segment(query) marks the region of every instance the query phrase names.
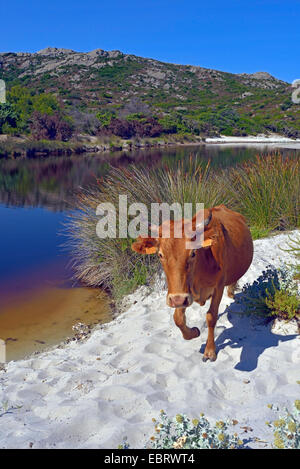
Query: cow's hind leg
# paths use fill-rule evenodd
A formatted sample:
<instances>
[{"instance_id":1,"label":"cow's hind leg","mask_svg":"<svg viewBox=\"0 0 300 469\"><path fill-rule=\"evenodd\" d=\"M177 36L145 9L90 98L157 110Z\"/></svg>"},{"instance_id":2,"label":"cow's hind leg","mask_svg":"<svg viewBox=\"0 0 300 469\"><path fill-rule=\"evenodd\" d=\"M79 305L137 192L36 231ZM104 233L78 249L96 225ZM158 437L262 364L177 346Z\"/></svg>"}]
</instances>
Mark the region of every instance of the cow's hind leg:
<instances>
[{"instance_id":1,"label":"cow's hind leg","mask_svg":"<svg viewBox=\"0 0 300 469\"><path fill-rule=\"evenodd\" d=\"M200 335L200 330L196 327L190 328L186 325L185 308L176 308L175 310L174 317L174 321L176 325L181 331L184 339L189 340L196 338Z\"/></svg>"},{"instance_id":2,"label":"cow's hind leg","mask_svg":"<svg viewBox=\"0 0 300 469\"><path fill-rule=\"evenodd\" d=\"M227 286L227 294L230 298L234 298L234 295L237 284L237 282L236 282L232 284Z\"/></svg>"},{"instance_id":3,"label":"cow's hind leg","mask_svg":"<svg viewBox=\"0 0 300 469\"><path fill-rule=\"evenodd\" d=\"M212 296L211 304L206 316L206 320L208 328L208 336L204 353L203 361L206 362L207 360L214 361L217 359L215 343L214 338L214 331L215 327L218 317L218 310L219 306L223 293L224 287L220 288L220 287L215 290Z\"/></svg>"}]
</instances>

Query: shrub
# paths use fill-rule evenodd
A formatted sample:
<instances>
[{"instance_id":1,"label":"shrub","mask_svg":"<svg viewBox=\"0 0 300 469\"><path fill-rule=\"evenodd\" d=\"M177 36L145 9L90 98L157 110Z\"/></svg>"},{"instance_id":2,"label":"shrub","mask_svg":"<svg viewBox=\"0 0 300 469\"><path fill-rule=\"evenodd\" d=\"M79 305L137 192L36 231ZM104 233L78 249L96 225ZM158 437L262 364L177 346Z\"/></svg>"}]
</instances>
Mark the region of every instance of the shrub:
<instances>
[{"instance_id":1,"label":"shrub","mask_svg":"<svg viewBox=\"0 0 300 469\"><path fill-rule=\"evenodd\" d=\"M5 104L0 104L0 134L5 125L11 127L16 127L16 123L18 118L18 116L14 108L11 104L7 103L3 103Z\"/></svg>"},{"instance_id":2,"label":"shrub","mask_svg":"<svg viewBox=\"0 0 300 469\"><path fill-rule=\"evenodd\" d=\"M232 434L228 432L230 426L239 423L235 420L225 422L221 420L212 425L202 413L198 418L191 419L184 415L177 414L174 418L170 419L164 411L161 410L159 422L153 419L155 426L155 436L150 437L150 446L155 449L235 449L243 447L243 442L236 433Z\"/></svg>"},{"instance_id":3,"label":"shrub","mask_svg":"<svg viewBox=\"0 0 300 469\"><path fill-rule=\"evenodd\" d=\"M105 112L99 112L96 114L96 118L97 118L99 122L101 127L105 127L109 126L114 115L113 114L113 113L107 111Z\"/></svg>"},{"instance_id":4,"label":"shrub","mask_svg":"<svg viewBox=\"0 0 300 469\"><path fill-rule=\"evenodd\" d=\"M69 123L64 120L58 112L52 115L47 114L43 114L38 111L34 111L31 118L31 122L30 127L32 136L38 140L42 139L57 140L66 141L70 139L72 135L72 129Z\"/></svg>"},{"instance_id":5,"label":"shrub","mask_svg":"<svg viewBox=\"0 0 300 469\"><path fill-rule=\"evenodd\" d=\"M294 408L291 413L288 409L284 409L284 414L279 416L280 417L271 423L267 422L267 425L273 429L274 441L274 447L278 449L300 449L300 400L295 400L294 404ZM278 412L280 411L278 408L273 409ZM269 406L272 408L274 406Z\"/></svg>"},{"instance_id":6,"label":"shrub","mask_svg":"<svg viewBox=\"0 0 300 469\"><path fill-rule=\"evenodd\" d=\"M145 137L156 137L162 134L163 129L159 122L158 122L155 118L151 117L143 120L132 120L131 122L133 126L134 131L134 135L135 135L142 138Z\"/></svg>"},{"instance_id":7,"label":"shrub","mask_svg":"<svg viewBox=\"0 0 300 469\"><path fill-rule=\"evenodd\" d=\"M129 139L135 135L134 130L132 123L124 119L113 118L115 119L111 119L110 123L104 129L106 133L115 135L125 139Z\"/></svg>"},{"instance_id":8,"label":"shrub","mask_svg":"<svg viewBox=\"0 0 300 469\"><path fill-rule=\"evenodd\" d=\"M76 134L82 133L86 133L90 135L96 135L99 130L101 123L97 117L93 113L82 111L74 107L73 107L68 110L68 117L72 124L73 129Z\"/></svg>"},{"instance_id":9,"label":"shrub","mask_svg":"<svg viewBox=\"0 0 300 469\"><path fill-rule=\"evenodd\" d=\"M270 315L278 317L283 319L290 320L294 318L299 316L300 312L299 298L296 295L292 294L285 290L276 290L272 296L266 298L265 302L270 311Z\"/></svg>"},{"instance_id":10,"label":"shrub","mask_svg":"<svg viewBox=\"0 0 300 469\"><path fill-rule=\"evenodd\" d=\"M241 296L236 298L236 303L241 305L245 314L253 314L265 316L268 316L269 312L269 308L266 304L266 299L268 294L267 291L272 295L279 286L278 275L276 270L269 265L266 270L262 272L262 273L252 284L246 283L243 288L241 292Z\"/></svg>"},{"instance_id":11,"label":"shrub","mask_svg":"<svg viewBox=\"0 0 300 469\"><path fill-rule=\"evenodd\" d=\"M111 118L106 121L102 119L103 124L100 130L100 133L108 134L112 134L120 137L125 139L129 139L133 137L154 137L158 136L162 133L163 129L159 122L154 118L152 117L140 119L122 119L109 117Z\"/></svg>"},{"instance_id":12,"label":"shrub","mask_svg":"<svg viewBox=\"0 0 300 469\"><path fill-rule=\"evenodd\" d=\"M295 269L284 266L278 269L268 266L258 279L251 284L244 285L241 293L241 297L236 299L237 303L242 304L245 314L252 314L261 315L268 318L275 317L288 320L299 317L300 300L297 281L294 279L295 275Z\"/></svg>"}]
</instances>

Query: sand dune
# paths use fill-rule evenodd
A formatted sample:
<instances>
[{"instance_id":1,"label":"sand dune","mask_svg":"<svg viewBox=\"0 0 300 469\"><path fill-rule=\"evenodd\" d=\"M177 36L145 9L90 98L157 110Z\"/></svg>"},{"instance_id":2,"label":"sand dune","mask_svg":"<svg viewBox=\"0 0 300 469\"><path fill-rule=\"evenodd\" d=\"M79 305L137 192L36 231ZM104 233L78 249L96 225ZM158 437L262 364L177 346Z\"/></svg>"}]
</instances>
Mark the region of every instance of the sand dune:
<instances>
[{"instance_id":1,"label":"sand dune","mask_svg":"<svg viewBox=\"0 0 300 469\"><path fill-rule=\"evenodd\" d=\"M205 315L208 305L203 307L193 304L187 311L188 323L201 329L200 337L192 341L184 341L173 323L172 310L166 306L166 292L157 287L153 292L143 287L127 299L128 309L111 323L97 327L87 341L67 344L28 359L9 363L6 372L0 372L0 404L6 403L0 414L0 447L8 448L116 448L126 435L132 448L142 448L153 432L152 417L157 417L161 408L171 416L180 412L196 418L201 411L212 420L229 417L237 419L239 423L235 429L250 447L270 447L273 439L271 431L264 421L275 419L274 412L266 406L271 403L289 407L300 397L300 388L296 381L300 379L300 343L297 331L289 328L274 331L260 320L238 315L239 306L224 294L220 307L220 316L216 330L217 362L201 362L207 333ZM291 255L280 250L287 240L287 233L256 242L254 260L249 270L241 280L240 286L257 278L267 264L279 265L282 260L291 261ZM253 437L258 437L266 442L255 442ZM246 433L242 427L252 427Z\"/></svg>"}]
</instances>

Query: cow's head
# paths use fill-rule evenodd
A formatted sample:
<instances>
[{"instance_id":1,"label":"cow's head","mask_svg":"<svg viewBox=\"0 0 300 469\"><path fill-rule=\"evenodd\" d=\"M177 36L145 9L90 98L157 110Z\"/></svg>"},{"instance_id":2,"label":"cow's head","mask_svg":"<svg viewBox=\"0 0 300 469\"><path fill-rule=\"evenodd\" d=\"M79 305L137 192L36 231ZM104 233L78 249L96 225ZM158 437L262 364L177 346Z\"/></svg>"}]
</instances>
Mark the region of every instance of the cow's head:
<instances>
[{"instance_id":1,"label":"cow's head","mask_svg":"<svg viewBox=\"0 0 300 469\"><path fill-rule=\"evenodd\" d=\"M168 238L162 236L162 225L157 229L157 237L139 237L132 245L132 249L141 254L157 254L159 258L166 275L168 287L167 303L170 307L177 308L184 308L190 306L193 301L192 290L192 281L197 260L197 255L198 249L209 247L213 243L214 233L213 227L211 227L212 215L212 211L206 209L204 212L204 222L197 228L196 221L196 216L191 220L191 224L194 234L198 229L204 232L204 244L195 249L189 249L187 246L187 241L192 241L196 237L191 238L182 219L180 222L169 221L170 237ZM181 223L184 235L180 238L174 236L176 223Z\"/></svg>"}]
</instances>

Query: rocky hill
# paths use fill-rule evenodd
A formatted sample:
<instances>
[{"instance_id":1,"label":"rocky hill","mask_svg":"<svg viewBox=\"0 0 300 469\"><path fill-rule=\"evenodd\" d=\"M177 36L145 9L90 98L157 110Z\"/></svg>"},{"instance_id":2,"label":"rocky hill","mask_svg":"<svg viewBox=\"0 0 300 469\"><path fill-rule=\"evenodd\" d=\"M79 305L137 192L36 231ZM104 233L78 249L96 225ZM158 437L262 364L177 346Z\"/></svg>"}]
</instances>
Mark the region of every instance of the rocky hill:
<instances>
[{"instance_id":1,"label":"rocky hill","mask_svg":"<svg viewBox=\"0 0 300 469\"><path fill-rule=\"evenodd\" d=\"M86 53L49 47L35 53L0 53L0 78L6 81L8 89L14 85L19 84L38 93L54 93L69 113L76 121L76 116L109 114L122 118L133 114L158 116L166 127L176 127L176 131L187 130L198 133L214 131L227 133L229 135L243 135L265 131L274 131L289 136L300 136L300 106L291 102L292 86L276 78L265 72L233 74L191 65L181 65L165 63L152 59L125 54L117 50L109 51L98 49Z\"/></svg>"}]
</instances>

